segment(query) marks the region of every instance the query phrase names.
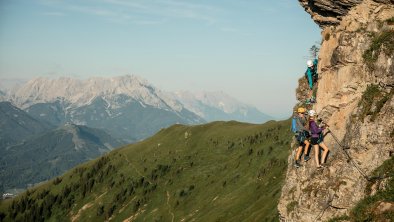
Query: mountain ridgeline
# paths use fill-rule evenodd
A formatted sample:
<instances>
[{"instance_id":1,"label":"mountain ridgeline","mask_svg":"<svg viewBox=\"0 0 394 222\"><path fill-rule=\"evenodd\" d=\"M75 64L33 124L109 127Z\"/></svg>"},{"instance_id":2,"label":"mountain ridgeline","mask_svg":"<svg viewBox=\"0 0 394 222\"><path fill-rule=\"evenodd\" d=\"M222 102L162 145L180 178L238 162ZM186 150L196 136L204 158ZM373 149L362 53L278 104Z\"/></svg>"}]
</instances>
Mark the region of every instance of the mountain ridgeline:
<instances>
[{"instance_id":1,"label":"mountain ridgeline","mask_svg":"<svg viewBox=\"0 0 394 222\"><path fill-rule=\"evenodd\" d=\"M213 122L208 124L193 126L176 125L162 130L152 137L143 141L117 149L97 159L76 167L63 175L28 191L12 200L4 200L0 206L0 218L4 221L110 221L257 221L278 221L277 204L287 165L291 136L289 128L290 120L278 122L272 121L259 125L234 122Z\"/></svg>"}]
</instances>

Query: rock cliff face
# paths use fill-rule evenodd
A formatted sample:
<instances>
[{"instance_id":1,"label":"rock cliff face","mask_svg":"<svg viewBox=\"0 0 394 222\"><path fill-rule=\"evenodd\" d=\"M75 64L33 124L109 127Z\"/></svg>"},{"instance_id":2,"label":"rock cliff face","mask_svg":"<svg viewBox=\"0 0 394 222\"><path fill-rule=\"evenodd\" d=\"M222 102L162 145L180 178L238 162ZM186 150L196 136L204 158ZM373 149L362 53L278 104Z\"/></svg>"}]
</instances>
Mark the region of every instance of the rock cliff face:
<instances>
[{"instance_id":1,"label":"rock cliff face","mask_svg":"<svg viewBox=\"0 0 394 222\"><path fill-rule=\"evenodd\" d=\"M312 107L329 126L332 133L327 134L324 140L330 151L327 161L327 167L321 170L316 168L314 159L304 163L302 167L297 169L293 167L294 159L294 153L290 156L286 182L282 189L282 194L278 207L282 221L326 221L331 218L350 214L350 210L361 199L382 188L382 180L377 183L371 182L371 173L385 161L389 159L394 149L394 54L394 1L350 0L319 0L313 1L299 0L303 7L322 28L322 44L319 54L317 98L317 103ZM305 80L300 78L300 84L297 90L297 98L301 103L305 98ZM367 185L373 188L371 192L366 192ZM315 154L312 149L311 158Z\"/></svg>"}]
</instances>

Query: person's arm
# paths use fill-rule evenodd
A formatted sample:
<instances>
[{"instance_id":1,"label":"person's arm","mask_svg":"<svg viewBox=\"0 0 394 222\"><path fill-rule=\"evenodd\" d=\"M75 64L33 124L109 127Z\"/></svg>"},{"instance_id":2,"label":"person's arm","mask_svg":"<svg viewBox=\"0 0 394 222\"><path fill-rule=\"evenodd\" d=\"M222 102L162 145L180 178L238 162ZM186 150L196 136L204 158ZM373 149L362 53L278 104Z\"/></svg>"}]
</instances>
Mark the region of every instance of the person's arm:
<instances>
[{"instance_id":1,"label":"person's arm","mask_svg":"<svg viewBox=\"0 0 394 222\"><path fill-rule=\"evenodd\" d=\"M300 118L298 116L296 119L297 129L299 129L299 131L308 131L305 127L301 122Z\"/></svg>"}]
</instances>

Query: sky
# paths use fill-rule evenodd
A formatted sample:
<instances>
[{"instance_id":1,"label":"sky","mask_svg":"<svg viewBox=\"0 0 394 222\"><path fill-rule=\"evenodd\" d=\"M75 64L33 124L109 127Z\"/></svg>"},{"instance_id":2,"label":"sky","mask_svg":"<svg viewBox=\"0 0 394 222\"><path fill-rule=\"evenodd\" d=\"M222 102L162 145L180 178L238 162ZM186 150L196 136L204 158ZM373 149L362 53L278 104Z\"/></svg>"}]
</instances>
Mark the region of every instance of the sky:
<instances>
[{"instance_id":1,"label":"sky","mask_svg":"<svg viewBox=\"0 0 394 222\"><path fill-rule=\"evenodd\" d=\"M68 76L83 79L96 76L109 77L134 74L143 77L158 88L167 91L187 90L192 91L222 91L243 102L254 106L263 112L278 118L289 117L295 104L295 90L298 78L302 77L305 70L310 46L320 43L320 30L296 0L108 0L0 0L0 79L5 80Z\"/></svg>"}]
</instances>

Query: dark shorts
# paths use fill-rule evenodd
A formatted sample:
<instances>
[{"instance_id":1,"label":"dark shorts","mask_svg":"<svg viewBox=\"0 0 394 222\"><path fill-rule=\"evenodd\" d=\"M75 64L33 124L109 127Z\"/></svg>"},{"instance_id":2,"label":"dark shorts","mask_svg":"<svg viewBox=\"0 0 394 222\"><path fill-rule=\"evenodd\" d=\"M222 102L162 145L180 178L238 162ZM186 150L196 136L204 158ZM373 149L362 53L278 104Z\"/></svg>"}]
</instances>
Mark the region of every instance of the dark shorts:
<instances>
[{"instance_id":1,"label":"dark shorts","mask_svg":"<svg viewBox=\"0 0 394 222\"><path fill-rule=\"evenodd\" d=\"M310 136L308 132L304 131L305 132L300 133L296 136L298 144L300 145L298 146L303 146L305 145L304 141L308 139Z\"/></svg>"},{"instance_id":2,"label":"dark shorts","mask_svg":"<svg viewBox=\"0 0 394 222\"><path fill-rule=\"evenodd\" d=\"M313 145L317 145L321 142L319 138L312 137L311 140L311 144Z\"/></svg>"}]
</instances>

